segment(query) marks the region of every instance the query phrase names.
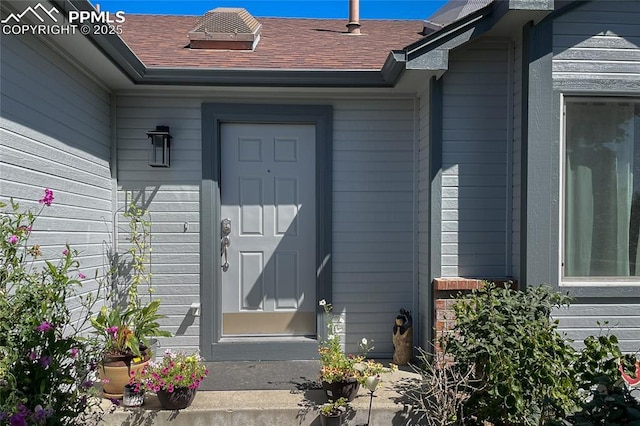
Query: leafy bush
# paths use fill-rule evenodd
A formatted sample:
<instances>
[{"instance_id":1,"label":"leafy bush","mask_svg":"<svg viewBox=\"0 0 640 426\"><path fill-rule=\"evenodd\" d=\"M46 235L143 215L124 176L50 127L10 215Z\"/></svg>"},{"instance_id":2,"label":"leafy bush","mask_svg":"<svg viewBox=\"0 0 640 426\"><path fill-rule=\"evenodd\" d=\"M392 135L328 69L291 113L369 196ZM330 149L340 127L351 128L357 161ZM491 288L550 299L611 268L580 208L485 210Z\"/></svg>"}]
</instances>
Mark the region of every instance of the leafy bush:
<instances>
[{"instance_id":1,"label":"leafy bush","mask_svg":"<svg viewBox=\"0 0 640 426\"><path fill-rule=\"evenodd\" d=\"M632 396L629 388L621 378L621 369L628 373L635 374L636 356L629 354L623 355L618 345L618 340L615 335L607 333L599 336L589 336L584 341L585 346L582 350L573 368L576 379L581 392L578 402L580 410L569 418L570 423L578 425L618 425L635 424L640 425L640 402Z\"/></svg>"},{"instance_id":2,"label":"leafy bush","mask_svg":"<svg viewBox=\"0 0 640 426\"><path fill-rule=\"evenodd\" d=\"M92 397L94 372L96 364L97 348L91 341L83 338L80 333L86 326L87 310L78 314L79 321L74 320L67 301L75 297L80 299L85 309L89 309L93 299L77 294L84 276L80 270L76 251L66 246L57 262L43 260L40 246L27 244L38 215L31 211L21 211L18 204L11 200L10 205L0 202L0 300L0 423L15 426L31 424L64 425L86 424L90 406L97 403ZM52 190L47 189L40 202L44 208L50 206L54 199Z\"/></svg>"},{"instance_id":3,"label":"leafy bush","mask_svg":"<svg viewBox=\"0 0 640 426\"><path fill-rule=\"evenodd\" d=\"M550 319L552 308L568 305L569 297L552 291L548 286L531 287L524 291L518 291L496 287L487 283L483 288L458 297L454 307L456 322L453 332L446 337L444 344L462 372L471 367L475 368L475 379L482 383L480 389L472 392L465 404L465 413L479 420L499 424L531 425L544 423L552 419L562 419L575 408L577 387L570 367L575 359L575 351L557 331L557 322Z\"/></svg>"}]
</instances>

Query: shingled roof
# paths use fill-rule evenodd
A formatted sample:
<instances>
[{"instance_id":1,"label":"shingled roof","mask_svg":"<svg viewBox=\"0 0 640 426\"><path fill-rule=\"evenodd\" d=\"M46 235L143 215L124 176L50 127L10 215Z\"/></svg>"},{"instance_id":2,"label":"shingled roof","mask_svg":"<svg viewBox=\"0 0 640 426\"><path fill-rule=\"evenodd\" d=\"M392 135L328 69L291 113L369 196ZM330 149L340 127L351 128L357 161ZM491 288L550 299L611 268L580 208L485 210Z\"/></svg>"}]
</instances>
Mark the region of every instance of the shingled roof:
<instances>
[{"instance_id":1,"label":"shingled roof","mask_svg":"<svg viewBox=\"0 0 640 426\"><path fill-rule=\"evenodd\" d=\"M256 18L262 26L261 39L253 51L239 51L189 48L189 32L198 21L199 17L193 16L127 14L121 37L146 67L217 69L272 69L313 70L380 70L391 50L398 49L422 38L422 22L415 20L361 20L363 35L350 35L346 33L346 19Z\"/></svg>"}]
</instances>

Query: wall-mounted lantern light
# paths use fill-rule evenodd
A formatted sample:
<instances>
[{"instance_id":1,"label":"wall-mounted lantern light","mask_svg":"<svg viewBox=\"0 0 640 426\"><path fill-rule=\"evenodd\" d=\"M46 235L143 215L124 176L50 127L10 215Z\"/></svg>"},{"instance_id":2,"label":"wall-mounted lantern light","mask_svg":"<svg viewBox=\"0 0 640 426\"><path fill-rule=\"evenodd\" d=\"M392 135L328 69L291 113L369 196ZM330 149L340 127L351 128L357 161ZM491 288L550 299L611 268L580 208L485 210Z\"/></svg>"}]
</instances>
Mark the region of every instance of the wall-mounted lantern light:
<instances>
[{"instance_id":1,"label":"wall-mounted lantern light","mask_svg":"<svg viewBox=\"0 0 640 426\"><path fill-rule=\"evenodd\" d=\"M149 165L153 167L170 167L170 140L172 137L169 132L169 126L156 126L156 129L146 133L151 140L151 148L149 156Z\"/></svg>"}]
</instances>

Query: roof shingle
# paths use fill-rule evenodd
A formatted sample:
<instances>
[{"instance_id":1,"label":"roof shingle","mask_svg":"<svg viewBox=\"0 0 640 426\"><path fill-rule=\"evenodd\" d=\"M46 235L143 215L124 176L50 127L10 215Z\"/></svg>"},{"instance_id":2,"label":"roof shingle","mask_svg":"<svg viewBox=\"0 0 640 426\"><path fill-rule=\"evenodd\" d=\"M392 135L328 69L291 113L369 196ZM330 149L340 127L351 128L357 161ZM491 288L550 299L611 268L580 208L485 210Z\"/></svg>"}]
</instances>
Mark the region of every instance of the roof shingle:
<instances>
[{"instance_id":1,"label":"roof shingle","mask_svg":"<svg viewBox=\"0 0 640 426\"><path fill-rule=\"evenodd\" d=\"M394 20L361 20L363 35L348 35L346 31L346 20L330 19L268 18L257 18L262 25L261 39L254 51L190 49L188 34L200 17L194 16L160 15L145 15L127 14L121 37L147 67L177 68L240 69L359 70L380 70L390 51L399 49L421 39L422 21Z\"/></svg>"}]
</instances>

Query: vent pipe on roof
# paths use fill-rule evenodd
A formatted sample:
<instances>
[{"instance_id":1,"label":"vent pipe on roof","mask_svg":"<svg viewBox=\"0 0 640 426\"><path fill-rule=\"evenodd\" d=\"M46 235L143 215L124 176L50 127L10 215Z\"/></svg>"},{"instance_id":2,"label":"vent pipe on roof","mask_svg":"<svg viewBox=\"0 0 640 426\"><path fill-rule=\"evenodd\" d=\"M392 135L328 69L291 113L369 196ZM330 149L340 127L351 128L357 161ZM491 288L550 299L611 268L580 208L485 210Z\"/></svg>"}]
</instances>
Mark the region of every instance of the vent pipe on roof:
<instances>
[{"instance_id":1,"label":"vent pipe on roof","mask_svg":"<svg viewBox=\"0 0 640 426\"><path fill-rule=\"evenodd\" d=\"M349 23L346 25L348 29L348 34L361 35L360 29L361 25L359 21L359 0L349 0Z\"/></svg>"}]
</instances>

